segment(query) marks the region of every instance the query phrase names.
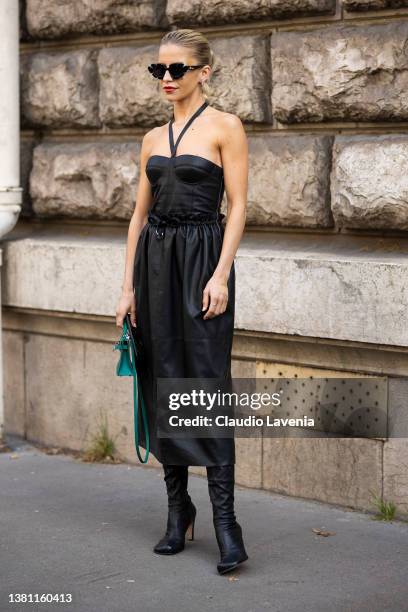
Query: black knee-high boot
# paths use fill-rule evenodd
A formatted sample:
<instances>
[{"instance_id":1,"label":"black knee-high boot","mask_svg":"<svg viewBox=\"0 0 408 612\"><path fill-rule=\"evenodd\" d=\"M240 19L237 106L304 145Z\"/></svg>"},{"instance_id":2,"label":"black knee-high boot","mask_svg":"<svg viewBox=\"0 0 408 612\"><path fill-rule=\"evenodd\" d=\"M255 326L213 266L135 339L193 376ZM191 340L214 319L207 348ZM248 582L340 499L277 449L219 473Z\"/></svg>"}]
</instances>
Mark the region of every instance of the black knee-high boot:
<instances>
[{"instance_id":1,"label":"black knee-high boot","mask_svg":"<svg viewBox=\"0 0 408 612\"><path fill-rule=\"evenodd\" d=\"M248 556L245 549L242 536L242 528L236 520L234 509L235 464L221 466L207 466L208 489L213 509L213 522L215 530L217 542L220 550L221 557L220 561L217 565L217 569L220 574L223 574L234 569L240 563L248 559Z\"/></svg>"},{"instance_id":2,"label":"black knee-high boot","mask_svg":"<svg viewBox=\"0 0 408 612\"><path fill-rule=\"evenodd\" d=\"M183 550L185 545L185 535L192 541L194 538L194 525L196 514L196 509L187 491L188 477L188 466L178 465L163 465L164 475L164 479L166 484L168 499L168 516L166 532L164 536L153 549L157 554L175 554Z\"/></svg>"}]
</instances>

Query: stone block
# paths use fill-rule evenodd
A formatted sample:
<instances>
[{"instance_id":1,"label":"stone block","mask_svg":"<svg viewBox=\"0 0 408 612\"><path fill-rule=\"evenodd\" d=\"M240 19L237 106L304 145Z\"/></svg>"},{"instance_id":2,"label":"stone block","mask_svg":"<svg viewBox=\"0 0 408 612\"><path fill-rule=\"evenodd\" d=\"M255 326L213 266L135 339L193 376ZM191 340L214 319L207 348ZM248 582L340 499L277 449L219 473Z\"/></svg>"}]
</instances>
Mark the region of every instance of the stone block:
<instances>
[{"instance_id":1,"label":"stone block","mask_svg":"<svg viewBox=\"0 0 408 612\"><path fill-rule=\"evenodd\" d=\"M89 34L112 34L133 31L142 31L148 29L154 29L167 26L167 21L165 15L165 0L150 0L139 2L132 0L82 0L73 2L69 0L58 0L58 2L45 2L41 0L27 0L27 19L29 32L33 37L46 39L61 38L68 35Z\"/></svg>"},{"instance_id":2,"label":"stone block","mask_svg":"<svg viewBox=\"0 0 408 612\"><path fill-rule=\"evenodd\" d=\"M408 7L408 0L342 0L342 4L345 10L350 12L357 11L375 11L387 9L397 9L401 8Z\"/></svg>"},{"instance_id":3,"label":"stone block","mask_svg":"<svg viewBox=\"0 0 408 612\"><path fill-rule=\"evenodd\" d=\"M272 57L272 104L274 117L280 122L289 124L301 122L344 121L395 121L406 120L408 116L407 92L408 88L408 59L405 51L408 32L408 22L401 21L388 24L317 29L309 32L279 32L272 35L271 53Z\"/></svg>"},{"instance_id":4,"label":"stone block","mask_svg":"<svg viewBox=\"0 0 408 612\"><path fill-rule=\"evenodd\" d=\"M139 177L139 163L140 145L135 143L56 143L44 143L35 148L33 158L33 167L30 178L30 191L33 203L33 209L36 214L43 217L61 216L78 218L115 219L129 220L135 207L136 190Z\"/></svg>"},{"instance_id":5,"label":"stone block","mask_svg":"<svg viewBox=\"0 0 408 612\"><path fill-rule=\"evenodd\" d=\"M300 438L263 438L263 487L276 492L365 510L374 510L373 495L380 495L382 488L382 441L359 438L307 438L304 432Z\"/></svg>"},{"instance_id":6,"label":"stone block","mask_svg":"<svg viewBox=\"0 0 408 612\"><path fill-rule=\"evenodd\" d=\"M26 344L26 379L27 397L26 402L27 438L48 445L55 445L76 450L85 450L92 442L93 437L106 420L108 424L108 430L120 453L126 448L129 455L133 441L133 410L132 406L133 388L128 379L114 376L118 356L107 343L60 337L31 334Z\"/></svg>"},{"instance_id":7,"label":"stone block","mask_svg":"<svg viewBox=\"0 0 408 612\"><path fill-rule=\"evenodd\" d=\"M227 24L243 22L243 21L280 19L321 14L334 14L336 5L335 0L298 0L294 2L290 0L276 0L272 2L268 0L257 0L255 4L250 0L231 0L222 4L216 0L208 0L204 2L197 0L168 0L166 13L170 24L195 27L198 25Z\"/></svg>"},{"instance_id":8,"label":"stone block","mask_svg":"<svg viewBox=\"0 0 408 612\"><path fill-rule=\"evenodd\" d=\"M3 243L5 262L3 269L3 280L4 284L3 305L7 305L75 313L84 313L114 317L117 303L121 294L125 256L125 241L123 237L111 236L107 238L92 236L84 230L81 235L70 233L67 227L62 226L61 231L54 233L52 239L39 236L35 238L29 237L19 241L11 240L11 233Z\"/></svg>"},{"instance_id":9,"label":"stone block","mask_svg":"<svg viewBox=\"0 0 408 612\"><path fill-rule=\"evenodd\" d=\"M249 153L250 163L247 216L246 221L247 225L265 225L311 227L330 227L333 223L330 207L330 188L329 177L330 171L332 136L266 136L249 138Z\"/></svg>"},{"instance_id":10,"label":"stone block","mask_svg":"<svg viewBox=\"0 0 408 612\"><path fill-rule=\"evenodd\" d=\"M25 374L25 339L23 333L14 332L2 330L3 348L3 359L4 369L3 373L4 385L4 429L6 433L25 436L25 382L24 378Z\"/></svg>"},{"instance_id":11,"label":"stone block","mask_svg":"<svg viewBox=\"0 0 408 612\"><path fill-rule=\"evenodd\" d=\"M408 437L403 438L394 438L390 439L384 443L384 455L383 459L384 463L384 480L383 499L387 502L394 502L397 507L396 512L396 516L407 519L408 515Z\"/></svg>"},{"instance_id":12,"label":"stone block","mask_svg":"<svg viewBox=\"0 0 408 612\"><path fill-rule=\"evenodd\" d=\"M263 442L262 437L240 437L236 435L235 439L236 457L235 479L236 484L251 488L262 488L262 480Z\"/></svg>"},{"instance_id":13,"label":"stone block","mask_svg":"<svg viewBox=\"0 0 408 612\"><path fill-rule=\"evenodd\" d=\"M406 251L402 245L394 251L362 245L360 240L341 240L334 244L333 238L313 240L298 237L272 236L257 236L244 236L237 253L235 263L237 282L235 327L239 329L322 338L328 338L404 346L408 346L408 288L405 279L408 273Z\"/></svg>"},{"instance_id":14,"label":"stone block","mask_svg":"<svg viewBox=\"0 0 408 612\"><path fill-rule=\"evenodd\" d=\"M65 127L98 127L100 123L98 115L98 80L95 50L80 49L66 52L43 52L33 53L21 56L21 91L22 119L23 127L53 127L59 129Z\"/></svg>"},{"instance_id":15,"label":"stone block","mask_svg":"<svg viewBox=\"0 0 408 612\"><path fill-rule=\"evenodd\" d=\"M408 230L408 175L400 170L408 166L408 136L391 134L382 136L336 136L333 152L333 164L331 181L332 209L336 224L349 228L396 230Z\"/></svg>"}]
</instances>

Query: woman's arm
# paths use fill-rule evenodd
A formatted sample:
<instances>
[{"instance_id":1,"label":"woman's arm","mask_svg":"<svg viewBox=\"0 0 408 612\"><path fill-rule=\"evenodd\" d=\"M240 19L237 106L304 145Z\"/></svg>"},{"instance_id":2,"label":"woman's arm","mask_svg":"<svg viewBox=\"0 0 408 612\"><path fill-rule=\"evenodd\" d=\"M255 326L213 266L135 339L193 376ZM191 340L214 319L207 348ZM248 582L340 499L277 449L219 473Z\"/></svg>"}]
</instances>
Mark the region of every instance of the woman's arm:
<instances>
[{"instance_id":1,"label":"woman's arm","mask_svg":"<svg viewBox=\"0 0 408 612\"><path fill-rule=\"evenodd\" d=\"M132 325L136 325L136 306L133 285L134 262L137 245L140 234L147 221L148 212L152 203L151 186L145 172L147 160L148 160L152 146L153 134L157 127L145 134L141 145L140 162L140 175L137 192L135 208L129 224L126 249L124 279L122 286L122 293L117 306L116 313L116 325L122 327L124 318L128 312L130 312Z\"/></svg>"},{"instance_id":2,"label":"woman's arm","mask_svg":"<svg viewBox=\"0 0 408 612\"><path fill-rule=\"evenodd\" d=\"M248 177L248 144L246 134L240 118L227 112L220 122L219 139L219 144L224 172L224 180L227 199L227 220L224 233L222 249L217 266L203 293L203 305L202 310L206 310L209 303L209 308L203 318L208 319L223 313L226 309L228 301L228 289L227 284L231 268L245 227L247 199Z\"/></svg>"}]
</instances>

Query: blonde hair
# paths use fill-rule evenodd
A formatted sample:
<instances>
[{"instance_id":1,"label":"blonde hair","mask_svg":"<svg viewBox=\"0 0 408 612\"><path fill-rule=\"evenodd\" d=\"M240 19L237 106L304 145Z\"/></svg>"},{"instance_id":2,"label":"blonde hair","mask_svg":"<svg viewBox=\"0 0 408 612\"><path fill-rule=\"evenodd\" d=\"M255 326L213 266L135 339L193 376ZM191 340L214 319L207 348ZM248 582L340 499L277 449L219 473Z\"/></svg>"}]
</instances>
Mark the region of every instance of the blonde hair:
<instances>
[{"instance_id":1,"label":"blonde hair","mask_svg":"<svg viewBox=\"0 0 408 612\"><path fill-rule=\"evenodd\" d=\"M215 62L215 56L211 48L208 40L201 32L190 29L178 29L167 32L162 38L159 45L172 44L179 45L187 48L191 50L192 54L197 60L197 64L208 65L212 68ZM211 89L207 80L203 83L201 83L203 94L206 98L210 95Z\"/></svg>"}]
</instances>

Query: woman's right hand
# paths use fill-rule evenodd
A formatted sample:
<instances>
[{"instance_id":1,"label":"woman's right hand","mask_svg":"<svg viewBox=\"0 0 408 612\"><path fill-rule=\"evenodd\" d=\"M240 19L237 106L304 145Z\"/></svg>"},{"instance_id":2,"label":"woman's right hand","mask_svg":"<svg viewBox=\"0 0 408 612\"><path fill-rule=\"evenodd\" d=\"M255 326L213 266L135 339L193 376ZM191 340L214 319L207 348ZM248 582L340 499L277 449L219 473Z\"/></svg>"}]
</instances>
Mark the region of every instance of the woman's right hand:
<instances>
[{"instance_id":1,"label":"woman's right hand","mask_svg":"<svg viewBox=\"0 0 408 612\"><path fill-rule=\"evenodd\" d=\"M123 322L127 313L130 313L130 317L132 325L136 327L136 304L135 295L133 291L123 291L117 306L116 311L116 325L119 327L123 327Z\"/></svg>"}]
</instances>

